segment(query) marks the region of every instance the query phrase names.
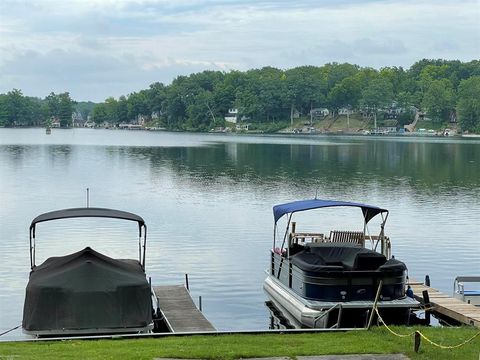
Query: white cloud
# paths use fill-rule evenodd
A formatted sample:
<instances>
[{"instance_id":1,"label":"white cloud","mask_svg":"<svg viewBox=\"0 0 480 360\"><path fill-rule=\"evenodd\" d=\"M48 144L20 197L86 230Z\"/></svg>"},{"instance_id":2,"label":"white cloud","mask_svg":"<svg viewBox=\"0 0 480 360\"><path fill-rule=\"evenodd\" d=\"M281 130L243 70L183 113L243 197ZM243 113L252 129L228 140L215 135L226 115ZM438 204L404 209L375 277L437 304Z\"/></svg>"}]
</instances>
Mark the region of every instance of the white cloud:
<instances>
[{"instance_id":1,"label":"white cloud","mask_svg":"<svg viewBox=\"0 0 480 360\"><path fill-rule=\"evenodd\" d=\"M0 93L15 88L22 88L25 94L42 97L57 89L69 90L75 98L99 101L109 96L117 96L141 89L156 81L169 82L176 76L206 69L226 70L233 69L245 70L269 65L284 68L302 65L322 65L327 62L348 62L377 67L395 65L407 67L421 58L438 58L468 60L480 57L480 9L477 1L403 1L399 0L369 1L266 1L208 1L204 0L170 1L131 1L77 0L68 2L49 0L36 2L0 1Z\"/></svg>"}]
</instances>

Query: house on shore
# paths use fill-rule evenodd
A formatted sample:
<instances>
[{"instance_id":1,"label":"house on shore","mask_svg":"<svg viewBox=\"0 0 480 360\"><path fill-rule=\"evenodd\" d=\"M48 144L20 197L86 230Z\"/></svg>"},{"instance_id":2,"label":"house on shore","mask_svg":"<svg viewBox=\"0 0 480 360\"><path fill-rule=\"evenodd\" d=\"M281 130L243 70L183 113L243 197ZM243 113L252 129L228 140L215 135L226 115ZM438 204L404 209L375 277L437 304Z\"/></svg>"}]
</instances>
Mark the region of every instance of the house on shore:
<instances>
[{"instance_id":1,"label":"house on shore","mask_svg":"<svg viewBox=\"0 0 480 360\"><path fill-rule=\"evenodd\" d=\"M236 108L231 108L230 110L229 108L227 115L225 115L224 119L225 121L230 123L235 124L238 122L239 118L238 109Z\"/></svg>"},{"instance_id":2,"label":"house on shore","mask_svg":"<svg viewBox=\"0 0 480 360\"><path fill-rule=\"evenodd\" d=\"M310 114L312 117L319 118L319 117L324 118L328 116L329 114L329 110L326 108L315 108L310 110Z\"/></svg>"}]
</instances>

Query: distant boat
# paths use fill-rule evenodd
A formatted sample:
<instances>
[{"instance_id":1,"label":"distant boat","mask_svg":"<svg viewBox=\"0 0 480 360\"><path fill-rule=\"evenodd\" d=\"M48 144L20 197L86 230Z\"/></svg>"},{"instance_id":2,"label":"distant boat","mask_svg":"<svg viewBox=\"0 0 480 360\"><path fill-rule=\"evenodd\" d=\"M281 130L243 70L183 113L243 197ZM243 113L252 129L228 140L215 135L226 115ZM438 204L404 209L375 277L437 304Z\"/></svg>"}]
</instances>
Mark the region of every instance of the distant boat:
<instances>
[{"instance_id":1,"label":"distant boat","mask_svg":"<svg viewBox=\"0 0 480 360\"><path fill-rule=\"evenodd\" d=\"M46 133L47 135L51 134L51 128L50 127L46 127Z\"/></svg>"},{"instance_id":2,"label":"distant boat","mask_svg":"<svg viewBox=\"0 0 480 360\"><path fill-rule=\"evenodd\" d=\"M375 303L382 317L386 322L394 324L408 324L411 310L419 308L419 302L406 294L406 277L407 269L404 263L391 256L391 247L389 238L385 236L383 230L388 214L388 210L364 204L316 199L293 202L274 206L273 210L275 223L273 248L270 255L270 266L264 288L273 303L287 318L291 318L302 327L317 328L342 328L365 327ZM315 209L339 207L355 207L360 209L363 216L363 231L344 231L332 230L329 234L297 231L297 223L291 221L294 213ZM369 234L367 225L376 215L381 215L380 234L375 236ZM286 215L286 229L280 246L276 245L276 235L278 228L278 221ZM346 221L339 218L341 224Z\"/></svg>"}]
</instances>

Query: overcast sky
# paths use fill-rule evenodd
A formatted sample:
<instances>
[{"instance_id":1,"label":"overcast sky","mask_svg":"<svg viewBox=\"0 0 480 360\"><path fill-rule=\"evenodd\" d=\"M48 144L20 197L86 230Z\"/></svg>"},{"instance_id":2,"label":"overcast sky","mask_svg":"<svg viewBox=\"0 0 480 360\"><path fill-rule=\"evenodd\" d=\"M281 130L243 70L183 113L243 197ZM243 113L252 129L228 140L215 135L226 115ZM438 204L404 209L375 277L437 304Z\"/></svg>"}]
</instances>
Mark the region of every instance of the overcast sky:
<instances>
[{"instance_id":1,"label":"overcast sky","mask_svg":"<svg viewBox=\"0 0 480 360\"><path fill-rule=\"evenodd\" d=\"M170 0L166 1L128 0L44 0L28 0L22 1L0 0L0 94L15 88L21 89L25 95L44 97L52 91L57 93L68 91L75 100L101 101L110 96L116 97L146 88L152 83L157 81L169 84L175 77L209 69L227 71L232 69L241 70L271 66L285 69L303 65L322 65L329 62L348 62L370 67L395 66L410 67L414 62L423 58L457 59L467 61L480 58L480 0L390 0L298 0L276 1L252 0Z\"/></svg>"}]
</instances>

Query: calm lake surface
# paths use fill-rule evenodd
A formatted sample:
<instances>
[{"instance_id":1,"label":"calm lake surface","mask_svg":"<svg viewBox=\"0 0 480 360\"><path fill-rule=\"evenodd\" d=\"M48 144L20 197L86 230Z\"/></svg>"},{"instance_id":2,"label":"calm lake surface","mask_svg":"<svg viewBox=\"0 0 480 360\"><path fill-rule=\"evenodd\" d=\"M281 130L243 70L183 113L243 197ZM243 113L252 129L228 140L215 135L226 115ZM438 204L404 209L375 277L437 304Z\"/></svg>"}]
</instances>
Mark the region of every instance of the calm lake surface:
<instances>
[{"instance_id":1,"label":"calm lake surface","mask_svg":"<svg viewBox=\"0 0 480 360\"><path fill-rule=\"evenodd\" d=\"M422 279L429 273L433 286L451 295L455 275L480 275L480 141L445 138L303 136L250 136L80 129L68 130L53 129L51 135L46 135L44 129L0 129L0 333L21 323L25 288L29 272L28 228L32 219L41 213L62 208L86 206L86 187L90 188L90 206L124 209L141 215L148 225L147 272L155 284L182 284L187 272L194 300L202 296L203 312L219 330L268 329L269 314L264 304L266 298L262 288L273 238L272 206L279 203L315 197L367 203L390 209L385 233L392 239L394 256L406 262L411 277ZM88 245L111 256L137 258L137 225L111 220L76 219L39 224L37 230L37 265L48 257L80 250ZM336 213L323 209L299 219L297 225L300 229L320 231L362 229L361 211ZM4 340L25 337L19 330L0 338Z\"/></svg>"}]
</instances>

